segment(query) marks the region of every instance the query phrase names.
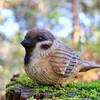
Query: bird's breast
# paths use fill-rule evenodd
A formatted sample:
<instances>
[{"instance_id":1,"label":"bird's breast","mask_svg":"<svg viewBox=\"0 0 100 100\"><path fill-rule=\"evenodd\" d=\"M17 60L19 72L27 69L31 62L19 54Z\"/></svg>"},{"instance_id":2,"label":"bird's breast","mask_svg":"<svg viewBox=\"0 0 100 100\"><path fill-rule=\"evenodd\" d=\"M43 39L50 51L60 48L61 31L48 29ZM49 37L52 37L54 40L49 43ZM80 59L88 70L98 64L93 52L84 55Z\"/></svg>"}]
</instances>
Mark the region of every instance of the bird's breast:
<instances>
[{"instance_id":1,"label":"bird's breast","mask_svg":"<svg viewBox=\"0 0 100 100\"><path fill-rule=\"evenodd\" d=\"M29 77L30 77L35 81L40 84L48 84L46 85L52 84L56 84L58 82L59 78L59 76L53 71L49 62L50 58L48 55L47 57L37 58L31 59L30 64L29 65L25 67L25 70Z\"/></svg>"}]
</instances>

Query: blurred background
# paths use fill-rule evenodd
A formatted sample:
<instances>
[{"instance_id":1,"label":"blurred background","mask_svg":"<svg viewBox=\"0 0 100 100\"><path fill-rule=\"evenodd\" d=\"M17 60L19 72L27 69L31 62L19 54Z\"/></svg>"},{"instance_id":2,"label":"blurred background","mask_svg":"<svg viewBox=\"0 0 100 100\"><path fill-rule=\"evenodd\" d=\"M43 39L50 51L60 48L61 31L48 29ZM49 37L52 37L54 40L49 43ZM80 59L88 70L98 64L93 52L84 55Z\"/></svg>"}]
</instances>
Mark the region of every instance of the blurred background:
<instances>
[{"instance_id":1,"label":"blurred background","mask_svg":"<svg viewBox=\"0 0 100 100\"><path fill-rule=\"evenodd\" d=\"M28 29L35 27L45 28L49 30L58 38L63 42L72 48L83 58L89 61L92 61L98 63L96 64L100 64L100 0L0 0L0 95L4 95L4 92L5 86L13 74L19 73L23 73L24 72L23 67L23 63L24 49L20 44L20 43L23 39ZM88 72L82 73L80 73L75 81L75 82L82 81L86 82L90 82L94 80L99 80L100 78L100 69L96 69Z\"/></svg>"}]
</instances>

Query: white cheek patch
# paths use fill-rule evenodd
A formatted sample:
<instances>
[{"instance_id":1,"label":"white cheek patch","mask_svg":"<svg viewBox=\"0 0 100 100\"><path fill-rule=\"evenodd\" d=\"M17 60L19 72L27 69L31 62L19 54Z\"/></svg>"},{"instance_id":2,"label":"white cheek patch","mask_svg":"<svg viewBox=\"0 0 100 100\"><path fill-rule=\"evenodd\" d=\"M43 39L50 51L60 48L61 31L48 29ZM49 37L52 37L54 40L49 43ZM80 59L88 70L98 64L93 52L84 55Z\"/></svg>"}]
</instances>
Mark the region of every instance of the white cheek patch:
<instances>
[{"instance_id":1,"label":"white cheek patch","mask_svg":"<svg viewBox=\"0 0 100 100\"><path fill-rule=\"evenodd\" d=\"M51 43L51 41L45 41L41 42L37 43L37 44L33 52L34 59L35 57L38 58L42 56L48 56L48 50L42 49L41 50L41 45L46 44L47 44L47 45Z\"/></svg>"},{"instance_id":2,"label":"white cheek patch","mask_svg":"<svg viewBox=\"0 0 100 100\"><path fill-rule=\"evenodd\" d=\"M40 55L43 56L48 56L48 53L46 52L41 52Z\"/></svg>"},{"instance_id":3,"label":"white cheek patch","mask_svg":"<svg viewBox=\"0 0 100 100\"><path fill-rule=\"evenodd\" d=\"M39 58L43 56L48 56L49 53L54 51L54 49L56 49L58 45L56 40L54 40L53 43L51 42L53 41L45 41L37 43L35 48L32 54L34 55L31 55L35 57L33 58L37 57L35 58ZM42 44L47 44L47 45L52 44L51 48L50 46L50 48L46 50L45 49L41 49L41 45L44 45Z\"/></svg>"}]
</instances>

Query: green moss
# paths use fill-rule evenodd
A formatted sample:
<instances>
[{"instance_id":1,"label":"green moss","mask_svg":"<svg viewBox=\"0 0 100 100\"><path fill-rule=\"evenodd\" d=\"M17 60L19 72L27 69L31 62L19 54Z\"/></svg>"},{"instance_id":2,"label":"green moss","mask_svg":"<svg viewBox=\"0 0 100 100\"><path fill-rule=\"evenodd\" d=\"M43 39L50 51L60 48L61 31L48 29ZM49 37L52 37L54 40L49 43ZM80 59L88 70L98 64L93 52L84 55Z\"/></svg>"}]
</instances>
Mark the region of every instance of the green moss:
<instances>
[{"instance_id":1,"label":"green moss","mask_svg":"<svg viewBox=\"0 0 100 100\"><path fill-rule=\"evenodd\" d=\"M81 83L83 82L77 83L72 83L68 85L63 88L59 89L59 90L57 89L53 86L46 86L40 85L35 82L29 78L26 74L22 74L17 78L15 79L17 80L9 82L9 86L6 90L6 92L11 92L9 91L13 88L20 88L24 86L27 87L29 87L34 90L36 94L41 93L48 93L51 97L52 95L52 99L47 99L47 98L43 100L81 100L83 98L88 98L96 100L100 100L100 80L91 82L92 83ZM27 100L36 100L33 97L29 99ZM59 97L56 96L60 95L59 96Z\"/></svg>"},{"instance_id":2,"label":"green moss","mask_svg":"<svg viewBox=\"0 0 100 100\"><path fill-rule=\"evenodd\" d=\"M9 86L11 87L6 88L6 92L10 92L12 88L13 90L14 86Z\"/></svg>"},{"instance_id":3,"label":"green moss","mask_svg":"<svg viewBox=\"0 0 100 100\"><path fill-rule=\"evenodd\" d=\"M25 86L32 87L37 86L37 83L35 82L26 75L28 74L21 74L20 77L17 78L16 82L21 84Z\"/></svg>"},{"instance_id":4,"label":"green moss","mask_svg":"<svg viewBox=\"0 0 100 100\"><path fill-rule=\"evenodd\" d=\"M28 100L36 100L33 96L27 99Z\"/></svg>"}]
</instances>

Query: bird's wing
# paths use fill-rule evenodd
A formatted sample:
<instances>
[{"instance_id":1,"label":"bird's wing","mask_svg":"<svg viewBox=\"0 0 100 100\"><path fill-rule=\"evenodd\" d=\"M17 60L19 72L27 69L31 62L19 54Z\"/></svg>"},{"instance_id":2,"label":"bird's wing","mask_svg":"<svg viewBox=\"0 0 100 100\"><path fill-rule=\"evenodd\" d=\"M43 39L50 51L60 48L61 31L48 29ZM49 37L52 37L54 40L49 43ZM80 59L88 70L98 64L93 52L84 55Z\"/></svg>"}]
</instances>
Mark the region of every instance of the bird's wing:
<instances>
[{"instance_id":1,"label":"bird's wing","mask_svg":"<svg viewBox=\"0 0 100 100\"><path fill-rule=\"evenodd\" d=\"M80 60L80 58L72 49L65 45L59 42L58 45L58 46L53 52L50 58L52 59L50 59L50 63L52 67L52 68L54 71L55 72L58 74L65 76L68 76L72 74L77 66Z\"/></svg>"}]
</instances>

